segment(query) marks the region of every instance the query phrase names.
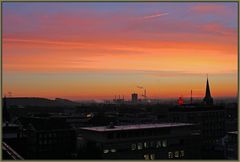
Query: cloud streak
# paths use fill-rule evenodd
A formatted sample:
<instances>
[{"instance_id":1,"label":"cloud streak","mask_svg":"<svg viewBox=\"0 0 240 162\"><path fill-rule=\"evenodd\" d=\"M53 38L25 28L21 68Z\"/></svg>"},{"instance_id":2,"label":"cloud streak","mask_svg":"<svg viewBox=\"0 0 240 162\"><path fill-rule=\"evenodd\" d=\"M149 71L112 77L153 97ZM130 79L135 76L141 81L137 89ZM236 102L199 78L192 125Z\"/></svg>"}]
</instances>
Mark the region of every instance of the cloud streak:
<instances>
[{"instance_id":1,"label":"cloud streak","mask_svg":"<svg viewBox=\"0 0 240 162\"><path fill-rule=\"evenodd\" d=\"M168 15L170 13L164 12L166 13L161 13L152 15L144 16L143 19L151 19L159 17Z\"/></svg>"}]
</instances>

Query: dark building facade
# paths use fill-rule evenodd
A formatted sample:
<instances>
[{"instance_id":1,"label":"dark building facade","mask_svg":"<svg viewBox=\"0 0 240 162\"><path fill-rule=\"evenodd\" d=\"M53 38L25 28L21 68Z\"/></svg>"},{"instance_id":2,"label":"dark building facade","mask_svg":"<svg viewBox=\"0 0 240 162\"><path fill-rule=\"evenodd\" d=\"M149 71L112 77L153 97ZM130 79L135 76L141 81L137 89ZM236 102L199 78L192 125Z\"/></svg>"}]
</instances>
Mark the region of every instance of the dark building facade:
<instances>
[{"instance_id":1,"label":"dark building facade","mask_svg":"<svg viewBox=\"0 0 240 162\"><path fill-rule=\"evenodd\" d=\"M214 156L213 154L215 154L214 148L215 144L225 136L225 110L223 107L215 106L193 105L184 105L182 106L177 106L174 108L169 109L169 121L172 122L180 122L193 123L198 124L201 134L202 152L203 158L223 158L222 156L223 154L219 156L218 155Z\"/></svg>"},{"instance_id":2,"label":"dark building facade","mask_svg":"<svg viewBox=\"0 0 240 162\"><path fill-rule=\"evenodd\" d=\"M228 132L226 138L225 144L226 144L225 150L226 158L229 159L234 160L238 159L238 132L236 131L232 132Z\"/></svg>"},{"instance_id":3,"label":"dark building facade","mask_svg":"<svg viewBox=\"0 0 240 162\"><path fill-rule=\"evenodd\" d=\"M110 127L100 126L102 127L90 127L80 128L78 133L86 141L86 145L79 154L79 159L140 159L144 160L165 159L200 159L199 144L199 133L194 124L174 123L168 123L166 124L143 124L135 125L115 126L111 125Z\"/></svg>"},{"instance_id":4,"label":"dark building facade","mask_svg":"<svg viewBox=\"0 0 240 162\"><path fill-rule=\"evenodd\" d=\"M10 118L8 111L7 103L7 99L5 96L2 100L2 109L3 107L2 116L2 121L5 122L9 122Z\"/></svg>"},{"instance_id":5,"label":"dark building facade","mask_svg":"<svg viewBox=\"0 0 240 162\"><path fill-rule=\"evenodd\" d=\"M75 130L70 127L65 120L65 119L60 118L46 117L26 117L21 119L21 123L22 123L24 128L23 133L26 138L26 142L24 148L26 148L26 158L24 159L69 159L73 158L75 152L76 146L76 137Z\"/></svg>"}]
</instances>

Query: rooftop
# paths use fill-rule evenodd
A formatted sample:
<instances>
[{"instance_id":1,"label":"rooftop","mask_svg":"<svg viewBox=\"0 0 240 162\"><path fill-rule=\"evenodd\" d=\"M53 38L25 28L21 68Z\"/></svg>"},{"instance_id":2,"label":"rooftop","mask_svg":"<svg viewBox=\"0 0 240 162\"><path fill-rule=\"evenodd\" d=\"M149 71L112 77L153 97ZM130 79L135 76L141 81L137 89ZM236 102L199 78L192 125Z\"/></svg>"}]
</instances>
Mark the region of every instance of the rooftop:
<instances>
[{"instance_id":1,"label":"rooftop","mask_svg":"<svg viewBox=\"0 0 240 162\"><path fill-rule=\"evenodd\" d=\"M228 134L233 134L237 135L238 133L238 131L231 131L233 132L228 132Z\"/></svg>"},{"instance_id":2,"label":"rooftop","mask_svg":"<svg viewBox=\"0 0 240 162\"><path fill-rule=\"evenodd\" d=\"M144 124L132 125L128 125L114 126L113 128L109 128L108 126L89 127L84 127L80 129L84 130L95 131L102 132L111 131L128 130L146 129L157 128L178 127L194 125L195 124L185 123L160 123L162 124L157 123L155 124Z\"/></svg>"}]
</instances>

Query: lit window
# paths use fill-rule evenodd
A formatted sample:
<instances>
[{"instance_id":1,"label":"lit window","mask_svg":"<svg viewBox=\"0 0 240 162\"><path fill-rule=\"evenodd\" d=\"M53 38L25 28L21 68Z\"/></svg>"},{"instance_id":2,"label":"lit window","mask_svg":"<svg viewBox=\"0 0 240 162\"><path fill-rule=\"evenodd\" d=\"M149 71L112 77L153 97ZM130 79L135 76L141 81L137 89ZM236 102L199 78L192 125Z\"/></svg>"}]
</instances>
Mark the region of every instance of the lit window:
<instances>
[{"instance_id":1,"label":"lit window","mask_svg":"<svg viewBox=\"0 0 240 162\"><path fill-rule=\"evenodd\" d=\"M174 153L175 158L178 158L179 156L179 151L175 151L175 155Z\"/></svg>"},{"instance_id":2,"label":"lit window","mask_svg":"<svg viewBox=\"0 0 240 162\"><path fill-rule=\"evenodd\" d=\"M111 149L111 152L114 152L112 153L116 152L116 149Z\"/></svg>"},{"instance_id":3,"label":"lit window","mask_svg":"<svg viewBox=\"0 0 240 162\"><path fill-rule=\"evenodd\" d=\"M138 150L141 150L143 148L142 143L138 143Z\"/></svg>"},{"instance_id":4,"label":"lit window","mask_svg":"<svg viewBox=\"0 0 240 162\"><path fill-rule=\"evenodd\" d=\"M149 157L149 155L147 154L145 154L144 157L145 160L150 160Z\"/></svg>"},{"instance_id":5,"label":"lit window","mask_svg":"<svg viewBox=\"0 0 240 162\"><path fill-rule=\"evenodd\" d=\"M136 150L136 144L132 144L131 146L131 150Z\"/></svg>"},{"instance_id":6,"label":"lit window","mask_svg":"<svg viewBox=\"0 0 240 162\"><path fill-rule=\"evenodd\" d=\"M155 154L151 154L150 157L151 160L155 160Z\"/></svg>"},{"instance_id":7,"label":"lit window","mask_svg":"<svg viewBox=\"0 0 240 162\"><path fill-rule=\"evenodd\" d=\"M180 153L180 157L184 157L184 150L181 150Z\"/></svg>"},{"instance_id":8,"label":"lit window","mask_svg":"<svg viewBox=\"0 0 240 162\"><path fill-rule=\"evenodd\" d=\"M144 148L148 148L149 147L149 143L148 142L144 142Z\"/></svg>"},{"instance_id":9,"label":"lit window","mask_svg":"<svg viewBox=\"0 0 240 162\"><path fill-rule=\"evenodd\" d=\"M104 153L108 153L110 151L106 149L102 152Z\"/></svg>"},{"instance_id":10,"label":"lit window","mask_svg":"<svg viewBox=\"0 0 240 162\"><path fill-rule=\"evenodd\" d=\"M167 140L163 140L162 143L162 147L167 147Z\"/></svg>"},{"instance_id":11,"label":"lit window","mask_svg":"<svg viewBox=\"0 0 240 162\"><path fill-rule=\"evenodd\" d=\"M161 141L157 141L157 143L156 147L159 148L161 147Z\"/></svg>"},{"instance_id":12,"label":"lit window","mask_svg":"<svg viewBox=\"0 0 240 162\"><path fill-rule=\"evenodd\" d=\"M173 158L173 153L172 152L168 152L168 157L169 159Z\"/></svg>"}]
</instances>

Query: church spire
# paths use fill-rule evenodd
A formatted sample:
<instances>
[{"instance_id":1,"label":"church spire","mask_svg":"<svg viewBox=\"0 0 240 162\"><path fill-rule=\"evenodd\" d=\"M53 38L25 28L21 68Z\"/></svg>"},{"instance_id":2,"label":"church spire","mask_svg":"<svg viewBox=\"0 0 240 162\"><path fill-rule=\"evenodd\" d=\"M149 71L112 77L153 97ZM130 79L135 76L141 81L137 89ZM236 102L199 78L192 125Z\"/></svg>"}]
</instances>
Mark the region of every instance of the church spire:
<instances>
[{"instance_id":1,"label":"church spire","mask_svg":"<svg viewBox=\"0 0 240 162\"><path fill-rule=\"evenodd\" d=\"M203 100L205 104L210 105L214 104L213 103L213 98L211 96L210 88L208 79L208 75L207 74L207 78L206 89L205 96Z\"/></svg>"}]
</instances>

